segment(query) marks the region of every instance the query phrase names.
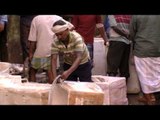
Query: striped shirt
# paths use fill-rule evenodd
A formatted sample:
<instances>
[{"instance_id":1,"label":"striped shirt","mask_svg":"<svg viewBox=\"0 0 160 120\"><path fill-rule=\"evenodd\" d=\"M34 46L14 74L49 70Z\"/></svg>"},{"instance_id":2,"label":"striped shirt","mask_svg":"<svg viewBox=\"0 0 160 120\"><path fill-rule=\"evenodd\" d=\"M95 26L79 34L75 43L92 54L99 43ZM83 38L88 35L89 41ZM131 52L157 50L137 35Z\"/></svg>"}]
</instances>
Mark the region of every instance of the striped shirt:
<instances>
[{"instance_id":1,"label":"striped shirt","mask_svg":"<svg viewBox=\"0 0 160 120\"><path fill-rule=\"evenodd\" d=\"M76 52L83 52L82 56L82 60L81 60L80 64L84 64L84 63L88 62L89 58L90 59L88 50L85 44L83 39L80 34L79 34L75 31L70 31L69 34L69 42L67 46L67 47L60 41L58 39L53 42L51 52L53 54L59 54L57 53L63 54L64 58L64 62L71 65L73 64L76 58Z\"/></svg>"},{"instance_id":2,"label":"striped shirt","mask_svg":"<svg viewBox=\"0 0 160 120\"><path fill-rule=\"evenodd\" d=\"M110 15L108 16L109 18L109 22L111 27L114 26L116 26L124 31L128 32L129 34L129 26L131 18L131 16L129 15ZM110 41L120 41L126 43L126 44L130 44L130 41L125 37L120 35L111 28L110 29Z\"/></svg>"}]
</instances>

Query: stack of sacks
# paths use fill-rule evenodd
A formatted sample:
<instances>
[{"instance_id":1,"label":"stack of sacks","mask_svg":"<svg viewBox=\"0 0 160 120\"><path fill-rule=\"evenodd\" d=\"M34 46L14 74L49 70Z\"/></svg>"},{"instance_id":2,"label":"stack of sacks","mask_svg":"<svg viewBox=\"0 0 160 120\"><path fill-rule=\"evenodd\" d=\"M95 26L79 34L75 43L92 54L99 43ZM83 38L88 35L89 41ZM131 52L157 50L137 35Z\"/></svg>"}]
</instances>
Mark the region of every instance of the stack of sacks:
<instances>
[{"instance_id":1,"label":"stack of sacks","mask_svg":"<svg viewBox=\"0 0 160 120\"><path fill-rule=\"evenodd\" d=\"M128 105L127 92L126 81L124 77L111 77L99 75L93 75L92 77L92 81L93 81L98 85L100 86L104 93L104 105Z\"/></svg>"}]
</instances>

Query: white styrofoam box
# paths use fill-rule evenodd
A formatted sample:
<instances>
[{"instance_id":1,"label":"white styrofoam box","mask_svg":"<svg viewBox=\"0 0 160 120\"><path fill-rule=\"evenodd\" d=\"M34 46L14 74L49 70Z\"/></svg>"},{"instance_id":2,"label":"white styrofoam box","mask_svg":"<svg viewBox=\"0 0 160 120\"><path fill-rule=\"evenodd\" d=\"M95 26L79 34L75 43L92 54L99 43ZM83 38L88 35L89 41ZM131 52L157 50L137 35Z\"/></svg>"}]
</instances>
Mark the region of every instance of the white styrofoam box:
<instances>
[{"instance_id":1,"label":"white styrofoam box","mask_svg":"<svg viewBox=\"0 0 160 120\"><path fill-rule=\"evenodd\" d=\"M92 74L95 75L106 75L106 65L107 67L106 60L106 56L108 48L104 45L104 40L101 38L94 38L94 66L92 70Z\"/></svg>"},{"instance_id":2,"label":"white styrofoam box","mask_svg":"<svg viewBox=\"0 0 160 120\"><path fill-rule=\"evenodd\" d=\"M100 86L104 93L104 105L128 105L128 103L126 83L125 77L113 77L98 75L93 75L92 77L92 81L93 81L98 85Z\"/></svg>"},{"instance_id":3,"label":"white styrofoam box","mask_svg":"<svg viewBox=\"0 0 160 120\"><path fill-rule=\"evenodd\" d=\"M0 79L0 104L3 105L7 105L7 101L9 101L5 98L9 95L8 94L7 88L12 87L16 84L12 82L12 80L5 76L2 76L1 74Z\"/></svg>"},{"instance_id":4,"label":"white styrofoam box","mask_svg":"<svg viewBox=\"0 0 160 120\"><path fill-rule=\"evenodd\" d=\"M7 105L47 105L48 103L48 96L51 86L51 84L33 83L15 83L4 80L1 80L0 83L0 104Z\"/></svg>"},{"instance_id":5,"label":"white styrofoam box","mask_svg":"<svg viewBox=\"0 0 160 120\"><path fill-rule=\"evenodd\" d=\"M94 83L92 82L79 82L67 81L62 82L64 83L58 84L54 84L53 83L52 88L49 94L49 99L48 104L53 105L103 105L104 94L100 87Z\"/></svg>"},{"instance_id":6,"label":"white styrofoam box","mask_svg":"<svg viewBox=\"0 0 160 120\"><path fill-rule=\"evenodd\" d=\"M133 94L137 94L141 92L140 84L139 81L135 66L133 56L130 56L129 67L130 73L130 77L127 82L127 93Z\"/></svg>"},{"instance_id":7,"label":"white styrofoam box","mask_svg":"<svg viewBox=\"0 0 160 120\"><path fill-rule=\"evenodd\" d=\"M11 75L7 74L4 74L0 75L0 82L2 80L8 81L14 83L21 83L21 79L22 80L20 75ZM4 81L2 81L2 82L3 82Z\"/></svg>"},{"instance_id":8,"label":"white styrofoam box","mask_svg":"<svg viewBox=\"0 0 160 120\"><path fill-rule=\"evenodd\" d=\"M9 69L11 66L11 64L7 62L0 62L0 75L3 74L7 74L5 73L9 74Z\"/></svg>"}]
</instances>

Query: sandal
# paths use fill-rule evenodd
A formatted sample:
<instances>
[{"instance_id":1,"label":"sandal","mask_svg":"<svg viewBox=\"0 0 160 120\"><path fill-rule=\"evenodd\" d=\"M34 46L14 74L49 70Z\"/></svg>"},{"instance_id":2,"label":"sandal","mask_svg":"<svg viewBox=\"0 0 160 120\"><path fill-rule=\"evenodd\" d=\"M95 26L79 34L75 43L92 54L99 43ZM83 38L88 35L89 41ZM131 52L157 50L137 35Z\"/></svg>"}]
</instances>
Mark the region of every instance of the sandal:
<instances>
[{"instance_id":1,"label":"sandal","mask_svg":"<svg viewBox=\"0 0 160 120\"><path fill-rule=\"evenodd\" d=\"M140 96L136 99L140 102L142 102L146 103L147 101L147 100L144 96Z\"/></svg>"},{"instance_id":2,"label":"sandal","mask_svg":"<svg viewBox=\"0 0 160 120\"><path fill-rule=\"evenodd\" d=\"M147 101L147 105L155 105L156 103L156 99L154 95L155 94L149 94L149 97Z\"/></svg>"},{"instance_id":3,"label":"sandal","mask_svg":"<svg viewBox=\"0 0 160 120\"><path fill-rule=\"evenodd\" d=\"M138 101L141 102L142 102L148 105L155 105L156 104L156 100L154 95L152 94L146 94L143 96L139 96Z\"/></svg>"}]
</instances>

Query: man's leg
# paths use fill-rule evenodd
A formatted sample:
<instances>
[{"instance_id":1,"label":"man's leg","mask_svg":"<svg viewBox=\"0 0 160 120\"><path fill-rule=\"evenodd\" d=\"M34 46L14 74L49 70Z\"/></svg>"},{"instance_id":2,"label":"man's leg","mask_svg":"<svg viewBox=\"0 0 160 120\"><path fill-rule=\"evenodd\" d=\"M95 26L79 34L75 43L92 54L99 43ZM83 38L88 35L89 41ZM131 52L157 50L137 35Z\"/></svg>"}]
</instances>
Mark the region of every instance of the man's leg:
<instances>
[{"instance_id":1,"label":"man's leg","mask_svg":"<svg viewBox=\"0 0 160 120\"><path fill-rule=\"evenodd\" d=\"M53 80L53 75L51 69L47 70L48 79L48 83L52 84Z\"/></svg>"},{"instance_id":2,"label":"man's leg","mask_svg":"<svg viewBox=\"0 0 160 120\"><path fill-rule=\"evenodd\" d=\"M29 80L28 78L29 82L36 82L36 76L37 70L31 67L29 69Z\"/></svg>"},{"instance_id":3,"label":"man's leg","mask_svg":"<svg viewBox=\"0 0 160 120\"><path fill-rule=\"evenodd\" d=\"M79 78L79 81L84 82L92 82L91 75L92 75L91 70L92 67L90 61L88 61L88 62L81 65L79 65L79 66L76 70L76 74Z\"/></svg>"},{"instance_id":4,"label":"man's leg","mask_svg":"<svg viewBox=\"0 0 160 120\"><path fill-rule=\"evenodd\" d=\"M107 74L110 76L116 76L118 73L118 71L121 60L122 57L121 57L123 53L123 48L121 44L123 44L122 42L112 41L110 41L110 44L108 49L107 58Z\"/></svg>"}]
</instances>

